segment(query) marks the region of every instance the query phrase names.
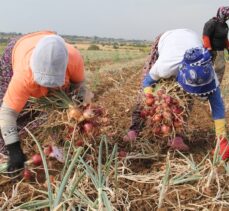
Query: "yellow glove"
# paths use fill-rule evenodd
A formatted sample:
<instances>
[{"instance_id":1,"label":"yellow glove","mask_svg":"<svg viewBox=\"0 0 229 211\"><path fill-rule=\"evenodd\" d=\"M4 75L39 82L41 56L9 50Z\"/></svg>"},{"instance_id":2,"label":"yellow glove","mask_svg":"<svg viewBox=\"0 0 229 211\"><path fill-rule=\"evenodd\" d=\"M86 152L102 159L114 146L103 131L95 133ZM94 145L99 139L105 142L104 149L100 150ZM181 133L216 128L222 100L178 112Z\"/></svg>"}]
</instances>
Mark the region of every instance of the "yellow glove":
<instances>
[{"instance_id":1,"label":"yellow glove","mask_svg":"<svg viewBox=\"0 0 229 211\"><path fill-rule=\"evenodd\" d=\"M152 87L145 87L144 90L144 94L147 95L149 94L153 95L153 91Z\"/></svg>"},{"instance_id":2,"label":"yellow glove","mask_svg":"<svg viewBox=\"0 0 229 211\"><path fill-rule=\"evenodd\" d=\"M226 132L226 123L225 119L219 119L214 121L215 125L215 130L217 138L218 137L226 137L227 133Z\"/></svg>"}]
</instances>

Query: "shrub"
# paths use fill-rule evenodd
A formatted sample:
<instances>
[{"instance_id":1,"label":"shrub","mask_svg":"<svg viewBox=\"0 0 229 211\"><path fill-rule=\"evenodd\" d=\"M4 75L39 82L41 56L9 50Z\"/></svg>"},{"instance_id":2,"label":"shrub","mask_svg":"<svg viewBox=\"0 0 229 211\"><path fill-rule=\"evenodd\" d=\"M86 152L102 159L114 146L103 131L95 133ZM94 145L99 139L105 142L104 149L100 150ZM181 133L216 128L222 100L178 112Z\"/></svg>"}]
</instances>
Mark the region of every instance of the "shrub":
<instances>
[{"instance_id":1,"label":"shrub","mask_svg":"<svg viewBox=\"0 0 229 211\"><path fill-rule=\"evenodd\" d=\"M100 50L99 46L92 44L94 45L90 45L88 48L88 50Z\"/></svg>"}]
</instances>

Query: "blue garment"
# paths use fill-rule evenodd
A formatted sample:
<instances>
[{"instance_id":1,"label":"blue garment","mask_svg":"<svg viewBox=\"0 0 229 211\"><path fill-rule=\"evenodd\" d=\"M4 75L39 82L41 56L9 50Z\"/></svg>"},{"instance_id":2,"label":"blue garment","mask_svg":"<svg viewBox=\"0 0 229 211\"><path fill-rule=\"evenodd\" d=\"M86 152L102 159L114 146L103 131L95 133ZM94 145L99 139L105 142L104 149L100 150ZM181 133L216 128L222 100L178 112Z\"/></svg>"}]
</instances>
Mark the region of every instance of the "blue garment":
<instances>
[{"instance_id":1,"label":"blue garment","mask_svg":"<svg viewBox=\"0 0 229 211\"><path fill-rule=\"evenodd\" d=\"M157 81L152 79L149 73L146 73L148 74L144 77L143 82L143 88L152 86L153 85L156 83L157 83Z\"/></svg>"},{"instance_id":2,"label":"blue garment","mask_svg":"<svg viewBox=\"0 0 229 211\"><path fill-rule=\"evenodd\" d=\"M217 87L216 91L212 94L208 96L208 98L211 108L212 112L212 116L213 120L216 120L225 118L225 109L223 100L221 96L221 92L219 87Z\"/></svg>"}]
</instances>

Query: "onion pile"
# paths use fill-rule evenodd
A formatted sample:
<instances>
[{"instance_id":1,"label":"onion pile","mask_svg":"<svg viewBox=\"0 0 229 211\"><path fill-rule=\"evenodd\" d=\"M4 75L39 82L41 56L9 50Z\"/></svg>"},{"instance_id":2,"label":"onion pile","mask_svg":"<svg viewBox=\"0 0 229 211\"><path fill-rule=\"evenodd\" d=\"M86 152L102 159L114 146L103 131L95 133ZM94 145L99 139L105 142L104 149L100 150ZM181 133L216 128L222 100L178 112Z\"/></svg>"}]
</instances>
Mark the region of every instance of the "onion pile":
<instances>
[{"instance_id":1,"label":"onion pile","mask_svg":"<svg viewBox=\"0 0 229 211\"><path fill-rule=\"evenodd\" d=\"M79 108L75 106L70 106L67 112L68 117L70 121L70 123L77 123L76 134L81 135L94 136L98 134L99 130L98 126L100 126L103 119L101 117L104 113L102 108L97 106L97 107L93 105L87 105L89 106ZM67 138L71 140L72 134L73 136L74 127L67 125ZM75 145L79 146L84 144L79 142ZM81 139L81 137L74 137L77 139Z\"/></svg>"},{"instance_id":2,"label":"onion pile","mask_svg":"<svg viewBox=\"0 0 229 211\"><path fill-rule=\"evenodd\" d=\"M177 99L168 95L164 89L160 89L156 92L155 96L151 95L150 94L146 95L145 106L141 111L141 117L146 120L146 124L151 127L150 128L150 129L155 136L164 137L175 135L177 131L181 131L184 125L184 118L185 112L183 107L182 107Z\"/></svg>"}]
</instances>

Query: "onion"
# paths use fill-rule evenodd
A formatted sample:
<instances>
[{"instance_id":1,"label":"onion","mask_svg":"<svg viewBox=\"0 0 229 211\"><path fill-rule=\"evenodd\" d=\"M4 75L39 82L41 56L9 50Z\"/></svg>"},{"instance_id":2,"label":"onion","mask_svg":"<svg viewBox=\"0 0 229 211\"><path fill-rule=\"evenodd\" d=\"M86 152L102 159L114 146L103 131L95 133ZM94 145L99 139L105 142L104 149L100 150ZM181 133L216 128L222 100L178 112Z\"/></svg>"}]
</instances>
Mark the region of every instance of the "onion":
<instances>
[{"instance_id":1,"label":"onion","mask_svg":"<svg viewBox=\"0 0 229 211\"><path fill-rule=\"evenodd\" d=\"M157 126L158 127L153 128L153 133L157 135L159 135L161 132L161 127Z\"/></svg>"},{"instance_id":2,"label":"onion","mask_svg":"<svg viewBox=\"0 0 229 211\"><path fill-rule=\"evenodd\" d=\"M80 147L84 145L84 141L82 140L77 140L75 145L78 147Z\"/></svg>"},{"instance_id":3,"label":"onion","mask_svg":"<svg viewBox=\"0 0 229 211\"><path fill-rule=\"evenodd\" d=\"M178 114L182 113L182 109L176 106L172 106L171 110L172 110L173 113Z\"/></svg>"},{"instance_id":4,"label":"onion","mask_svg":"<svg viewBox=\"0 0 229 211\"><path fill-rule=\"evenodd\" d=\"M165 90L163 89L161 89L157 91L157 95L161 97L162 97L163 94L165 94Z\"/></svg>"},{"instance_id":5,"label":"onion","mask_svg":"<svg viewBox=\"0 0 229 211\"><path fill-rule=\"evenodd\" d=\"M147 110L142 110L140 113L141 118L145 119L149 114L149 111Z\"/></svg>"},{"instance_id":6,"label":"onion","mask_svg":"<svg viewBox=\"0 0 229 211\"><path fill-rule=\"evenodd\" d=\"M134 131L132 130L128 132L127 135L126 134L123 138L123 141L127 142L134 141L137 139L137 133Z\"/></svg>"},{"instance_id":7,"label":"onion","mask_svg":"<svg viewBox=\"0 0 229 211\"><path fill-rule=\"evenodd\" d=\"M68 115L70 119L75 119L77 121L82 121L83 119L83 115L81 111L77 108L73 106L72 106L70 107L69 107L68 111Z\"/></svg>"},{"instance_id":8,"label":"onion","mask_svg":"<svg viewBox=\"0 0 229 211\"><path fill-rule=\"evenodd\" d=\"M32 175L30 170L28 169L24 169L23 174L23 178L26 180L30 180Z\"/></svg>"},{"instance_id":9,"label":"onion","mask_svg":"<svg viewBox=\"0 0 229 211\"><path fill-rule=\"evenodd\" d=\"M170 96L166 96L164 99L164 101L168 104L170 104L172 102L172 98Z\"/></svg>"},{"instance_id":10,"label":"onion","mask_svg":"<svg viewBox=\"0 0 229 211\"><path fill-rule=\"evenodd\" d=\"M155 122L158 122L162 120L162 118L161 114L155 114L152 119L154 123Z\"/></svg>"},{"instance_id":11,"label":"onion","mask_svg":"<svg viewBox=\"0 0 229 211\"><path fill-rule=\"evenodd\" d=\"M41 165L42 163L42 159L40 154L36 154L32 156L32 163L37 166Z\"/></svg>"},{"instance_id":12,"label":"onion","mask_svg":"<svg viewBox=\"0 0 229 211\"><path fill-rule=\"evenodd\" d=\"M88 134L92 132L93 130L93 124L88 122L89 123L85 123L83 126L83 128L84 132Z\"/></svg>"},{"instance_id":13,"label":"onion","mask_svg":"<svg viewBox=\"0 0 229 211\"><path fill-rule=\"evenodd\" d=\"M147 98L154 98L154 96L152 94L148 93L146 93L145 96Z\"/></svg>"},{"instance_id":14,"label":"onion","mask_svg":"<svg viewBox=\"0 0 229 211\"><path fill-rule=\"evenodd\" d=\"M49 145L45 147L43 151L46 156L49 156L50 154L53 150L51 145Z\"/></svg>"},{"instance_id":15,"label":"onion","mask_svg":"<svg viewBox=\"0 0 229 211\"><path fill-rule=\"evenodd\" d=\"M178 119L174 121L173 124L175 128L178 128L182 126L183 125L182 121L181 121Z\"/></svg>"},{"instance_id":16,"label":"onion","mask_svg":"<svg viewBox=\"0 0 229 211\"><path fill-rule=\"evenodd\" d=\"M87 109L83 111L83 117L87 120L93 118L95 115L92 109L88 108Z\"/></svg>"},{"instance_id":17,"label":"onion","mask_svg":"<svg viewBox=\"0 0 229 211\"><path fill-rule=\"evenodd\" d=\"M123 150L120 150L118 153L118 157L121 158L125 158L127 156L127 152Z\"/></svg>"},{"instance_id":18,"label":"onion","mask_svg":"<svg viewBox=\"0 0 229 211\"><path fill-rule=\"evenodd\" d=\"M172 114L168 111L164 111L163 114L164 119L171 121L172 117Z\"/></svg>"},{"instance_id":19,"label":"onion","mask_svg":"<svg viewBox=\"0 0 229 211\"><path fill-rule=\"evenodd\" d=\"M164 124L164 125L161 126L161 132L165 135L169 134L171 130L172 129L168 126Z\"/></svg>"},{"instance_id":20,"label":"onion","mask_svg":"<svg viewBox=\"0 0 229 211\"><path fill-rule=\"evenodd\" d=\"M147 98L145 102L147 106L152 106L154 102L154 98Z\"/></svg>"},{"instance_id":21,"label":"onion","mask_svg":"<svg viewBox=\"0 0 229 211\"><path fill-rule=\"evenodd\" d=\"M163 102L161 105L162 108L167 109L168 109L168 106L166 102Z\"/></svg>"},{"instance_id":22,"label":"onion","mask_svg":"<svg viewBox=\"0 0 229 211\"><path fill-rule=\"evenodd\" d=\"M149 112L150 117L151 116L155 116L154 115L156 111L156 107L152 107Z\"/></svg>"}]
</instances>

